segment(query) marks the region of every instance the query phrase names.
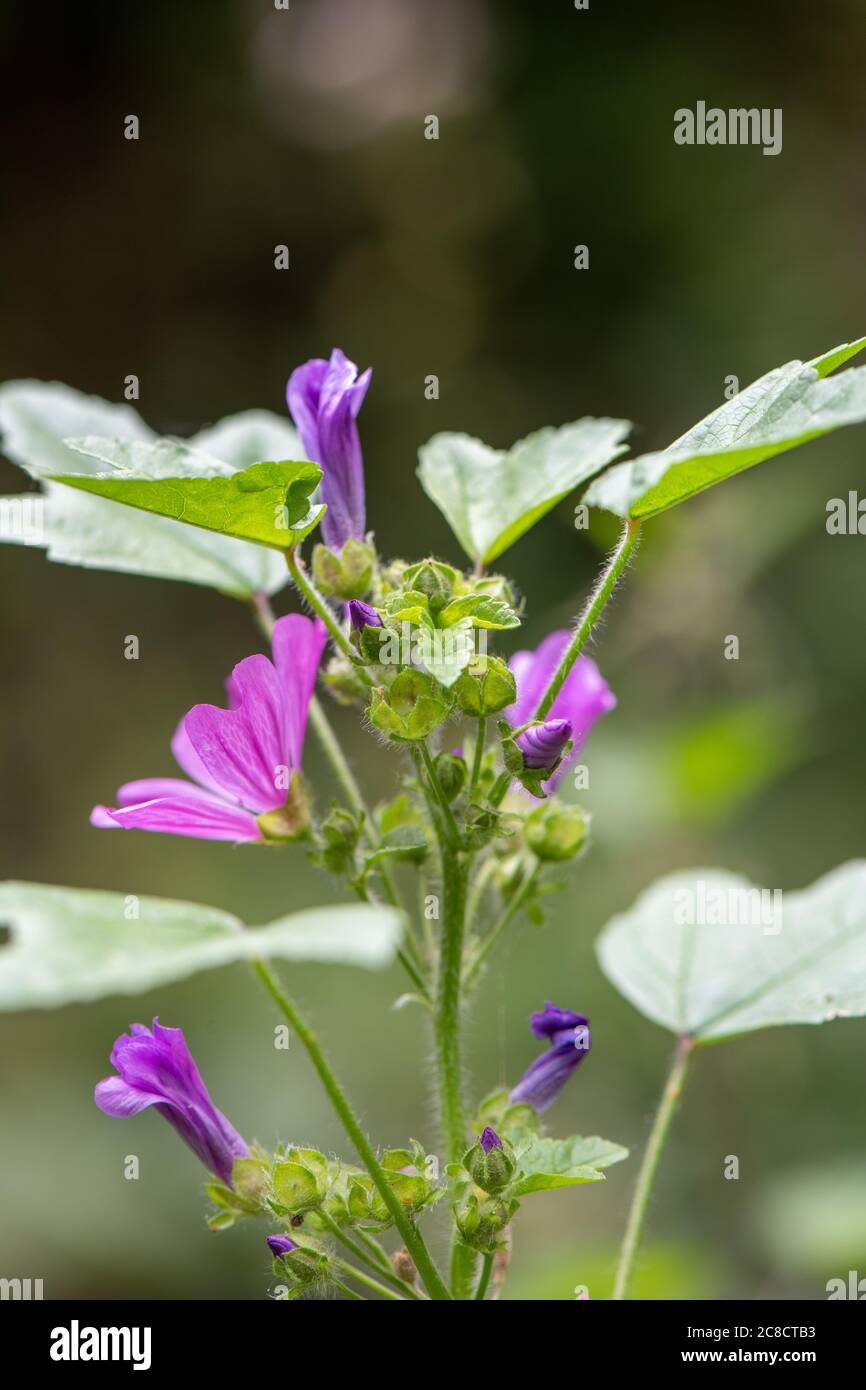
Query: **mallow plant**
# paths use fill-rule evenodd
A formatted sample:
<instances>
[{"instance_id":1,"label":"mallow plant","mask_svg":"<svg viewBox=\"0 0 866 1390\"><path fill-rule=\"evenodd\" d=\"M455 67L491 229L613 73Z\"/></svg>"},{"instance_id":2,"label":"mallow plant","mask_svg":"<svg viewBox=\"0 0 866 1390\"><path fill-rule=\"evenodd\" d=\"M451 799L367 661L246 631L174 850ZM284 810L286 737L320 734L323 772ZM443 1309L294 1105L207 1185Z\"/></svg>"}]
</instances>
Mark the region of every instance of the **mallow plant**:
<instances>
[{"instance_id":1,"label":"mallow plant","mask_svg":"<svg viewBox=\"0 0 866 1390\"><path fill-rule=\"evenodd\" d=\"M663 450L626 459L627 421L589 418L538 432L503 451L461 434L438 434L420 450L419 482L450 523L467 562L382 556L369 529L359 416L372 379L339 351L299 366L288 379L286 417L256 410L226 419L186 441L156 437L129 405L112 405L58 385L13 381L0 389L4 451L39 487L0 502L3 540L40 546L57 562L196 582L247 605L266 651L239 652L220 704L197 703L166 733L179 776L146 776L147 768L117 768L120 785L89 813L109 863L117 832L138 831L240 844L237 873L255 875L258 854L305 855L345 888L346 905L295 912L263 926L248 926L215 906L14 882L0 886L0 917L11 933L0 954L0 1008L49 1008L151 989L215 966L243 960L308 1057L346 1134L343 1154L314 1149L298 1129L269 1151L241 1134L213 1100L178 1021L132 1022L110 1049L110 1073L95 1085L96 1106L121 1120L152 1108L170 1123L207 1171L208 1222L215 1233L255 1220L283 1298L321 1294L417 1301L497 1298L503 1287L521 1206L545 1191L598 1182L628 1154L620 1144L592 1136L555 1137L555 1100L587 1061L593 1043L586 990L561 969L529 1022L535 1052L522 1077L493 1092L468 1080L461 1027L472 996L495 976L501 939L523 919L540 920L546 895L567 881L589 846L589 816L569 798L566 773L618 700L585 648L652 519L744 469L866 415L866 368L839 369L866 344L865 338L805 363L795 360L763 376ZM758 1028L866 1013L866 863L836 867L812 887L785 895L784 916L771 924L748 910L759 890L723 870L690 871L662 878L601 932L597 952L605 975L647 1018L676 1035L673 1063L636 1177L613 1295L626 1298L655 1174L685 1079L703 1046ZM431 1037L439 1130L386 1149L368 1132L286 979L306 960L402 971L402 999ZM505 659L496 641L521 625L525 604L501 569L504 553L565 497L583 487L583 502L620 517L622 534L574 624ZM371 807L326 713L331 701L354 710L365 731L392 752L394 796ZM329 785L312 787L304 771L304 744L312 735L330 767ZM291 584L295 611L276 617L274 597ZM371 513L384 505L370 476Z\"/></svg>"}]
</instances>

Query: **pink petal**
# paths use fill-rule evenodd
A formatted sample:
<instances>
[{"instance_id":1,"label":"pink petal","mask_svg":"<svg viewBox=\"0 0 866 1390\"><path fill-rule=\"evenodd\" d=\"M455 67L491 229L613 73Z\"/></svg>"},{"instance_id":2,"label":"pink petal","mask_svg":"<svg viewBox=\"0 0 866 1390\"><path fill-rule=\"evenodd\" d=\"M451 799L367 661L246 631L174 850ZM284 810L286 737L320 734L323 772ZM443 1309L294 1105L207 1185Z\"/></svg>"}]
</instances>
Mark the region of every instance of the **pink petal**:
<instances>
[{"instance_id":1,"label":"pink petal","mask_svg":"<svg viewBox=\"0 0 866 1390\"><path fill-rule=\"evenodd\" d=\"M206 796L197 795L194 790L192 795L165 797L109 811L110 817L119 826L205 839L237 842L262 840L263 836L253 815Z\"/></svg>"},{"instance_id":2,"label":"pink petal","mask_svg":"<svg viewBox=\"0 0 866 1390\"><path fill-rule=\"evenodd\" d=\"M171 743L171 750L176 761L186 775L202 787L225 798L225 794L219 784L209 773L193 747L185 730L185 716L178 725ZM230 708L238 703L230 698ZM141 796L140 800L149 799Z\"/></svg>"},{"instance_id":3,"label":"pink petal","mask_svg":"<svg viewBox=\"0 0 866 1390\"><path fill-rule=\"evenodd\" d=\"M286 713L288 765L293 769L301 769L304 742L309 705L314 689L321 656L327 639L327 631L321 619L311 620L301 615L295 614L279 618L274 627L272 637L273 661L280 679Z\"/></svg>"},{"instance_id":4,"label":"pink petal","mask_svg":"<svg viewBox=\"0 0 866 1390\"><path fill-rule=\"evenodd\" d=\"M223 794L258 814L274 809L286 802L286 788L282 783L281 768L294 766L288 751L286 702L275 667L261 654L246 658L233 669L232 687L240 701L238 709L226 710L210 705L197 705L185 716L184 729L194 751L204 766L211 782L217 784Z\"/></svg>"},{"instance_id":5,"label":"pink petal","mask_svg":"<svg viewBox=\"0 0 866 1390\"><path fill-rule=\"evenodd\" d=\"M124 1118L136 1115L149 1106L159 1103L164 1098L159 1094L154 1094L132 1087L119 1076L113 1076L100 1081L95 1088L94 1097L97 1106L105 1113L113 1117Z\"/></svg>"},{"instance_id":6,"label":"pink petal","mask_svg":"<svg viewBox=\"0 0 866 1390\"><path fill-rule=\"evenodd\" d=\"M119 807L127 807L157 799L180 797L184 799L202 799L222 805L226 805L225 797L183 779L166 777L139 779L124 784L117 790L117 803Z\"/></svg>"}]
</instances>

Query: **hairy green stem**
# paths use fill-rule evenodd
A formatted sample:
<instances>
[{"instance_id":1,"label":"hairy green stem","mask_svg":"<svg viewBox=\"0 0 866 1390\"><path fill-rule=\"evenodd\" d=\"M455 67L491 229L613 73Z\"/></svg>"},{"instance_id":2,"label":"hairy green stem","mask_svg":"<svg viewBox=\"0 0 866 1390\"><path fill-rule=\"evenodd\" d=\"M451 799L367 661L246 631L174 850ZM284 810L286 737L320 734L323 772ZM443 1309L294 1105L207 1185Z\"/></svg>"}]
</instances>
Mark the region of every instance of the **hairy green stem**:
<instances>
[{"instance_id":1,"label":"hairy green stem","mask_svg":"<svg viewBox=\"0 0 866 1390\"><path fill-rule=\"evenodd\" d=\"M359 1270L338 1256L331 1256L331 1263L336 1265L350 1277L363 1286L369 1288L388 1300L399 1301L404 1301L402 1296L382 1283Z\"/></svg>"},{"instance_id":2,"label":"hairy green stem","mask_svg":"<svg viewBox=\"0 0 866 1390\"><path fill-rule=\"evenodd\" d=\"M489 954L529 896L537 880L540 870L540 863L536 862L534 866L526 873L522 882L514 893L494 926L483 940L464 977L464 986L468 991L476 982L482 967Z\"/></svg>"},{"instance_id":3,"label":"hairy green stem","mask_svg":"<svg viewBox=\"0 0 866 1390\"><path fill-rule=\"evenodd\" d=\"M434 1017L434 1025L439 1101L445 1159L446 1163L460 1163L465 1153L467 1138L464 1104L461 1049L461 986L468 872L469 866L464 857L443 843L441 847L443 890L443 905ZM453 1296L459 1299L468 1297L474 1266L474 1254L455 1240L452 1247L451 1280Z\"/></svg>"},{"instance_id":4,"label":"hairy green stem","mask_svg":"<svg viewBox=\"0 0 866 1390\"><path fill-rule=\"evenodd\" d=\"M485 1297L489 1283L494 1260L494 1256L491 1252L484 1255L481 1271L475 1293L474 1298L477 1301L483 1301Z\"/></svg>"},{"instance_id":5,"label":"hairy green stem","mask_svg":"<svg viewBox=\"0 0 866 1390\"><path fill-rule=\"evenodd\" d=\"M616 585L623 572L638 541L640 522L630 518L625 524L618 546L611 554L606 565L574 632L571 641L534 714L534 720L541 720L545 718L611 596Z\"/></svg>"},{"instance_id":6,"label":"hairy green stem","mask_svg":"<svg viewBox=\"0 0 866 1390\"><path fill-rule=\"evenodd\" d=\"M348 638L335 617L334 613L309 576L296 550L291 549L286 552L286 562L291 577L296 587L308 605L322 620L335 644L353 663L357 655Z\"/></svg>"},{"instance_id":7,"label":"hairy green stem","mask_svg":"<svg viewBox=\"0 0 866 1390\"><path fill-rule=\"evenodd\" d=\"M675 1108L680 1097L695 1041L687 1035L679 1039L671 1070L667 1078L638 1175L621 1249L612 1298L618 1301L626 1299L633 1266L639 1246L649 1200Z\"/></svg>"},{"instance_id":8,"label":"hairy green stem","mask_svg":"<svg viewBox=\"0 0 866 1390\"><path fill-rule=\"evenodd\" d=\"M440 953L434 1007L440 1108L446 1163L461 1162L466 1148L466 1126L463 1103L460 1034L461 978L466 898L467 866L460 855L443 846L442 862L443 898Z\"/></svg>"},{"instance_id":9,"label":"hairy green stem","mask_svg":"<svg viewBox=\"0 0 866 1390\"><path fill-rule=\"evenodd\" d=\"M317 1214L334 1238L338 1240L353 1256L371 1269L409 1299L421 1301L421 1296L408 1284L394 1273L387 1261L384 1266L380 1259L374 1257L340 1228L336 1221L321 1208Z\"/></svg>"},{"instance_id":10,"label":"hairy green stem","mask_svg":"<svg viewBox=\"0 0 866 1390\"><path fill-rule=\"evenodd\" d=\"M471 801L476 793L480 780L484 753L486 734L486 721L485 717L479 717L474 753L472 773L469 788L469 800Z\"/></svg>"},{"instance_id":11,"label":"hairy green stem","mask_svg":"<svg viewBox=\"0 0 866 1390\"><path fill-rule=\"evenodd\" d=\"M350 808L360 820L364 837L374 850L379 847L380 839L357 782L324 710L315 694L309 704L309 720L320 745ZM271 640L275 619L267 594L256 594L251 605L256 621L267 639ZM394 906L404 911L407 921L411 921L402 901L388 863L381 862L377 865L387 900ZM426 983L401 946L397 955L413 984L425 998L429 998ZM411 947L415 947L414 937L406 936Z\"/></svg>"},{"instance_id":12,"label":"hairy green stem","mask_svg":"<svg viewBox=\"0 0 866 1390\"><path fill-rule=\"evenodd\" d=\"M353 1301L365 1301L363 1296L350 1288L340 1280L331 1276L331 1282L344 1296Z\"/></svg>"},{"instance_id":13,"label":"hairy green stem","mask_svg":"<svg viewBox=\"0 0 866 1390\"><path fill-rule=\"evenodd\" d=\"M433 760L425 740L419 742L420 752L431 788L440 808L451 851L457 851L461 846L461 836L448 799L440 783Z\"/></svg>"},{"instance_id":14,"label":"hairy green stem","mask_svg":"<svg viewBox=\"0 0 866 1390\"><path fill-rule=\"evenodd\" d=\"M337 1114L392 1218L432 1299L447 1301L451 1296L430 1256L423 1238L390 1185L371 1145L346 1096L329 1066L315 1036L269 967L263 961L253 961L254 968L260 980L304 1046Z\"/></svg>"}]
</instances>

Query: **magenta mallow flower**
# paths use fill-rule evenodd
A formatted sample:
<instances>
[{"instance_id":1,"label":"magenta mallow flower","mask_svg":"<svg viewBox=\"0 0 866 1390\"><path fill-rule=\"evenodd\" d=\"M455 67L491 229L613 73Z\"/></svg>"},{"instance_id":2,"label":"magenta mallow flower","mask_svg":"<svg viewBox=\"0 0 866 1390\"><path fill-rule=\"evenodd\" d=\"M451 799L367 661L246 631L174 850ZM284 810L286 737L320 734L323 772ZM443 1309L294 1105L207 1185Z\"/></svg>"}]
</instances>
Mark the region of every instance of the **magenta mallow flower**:
<instances>
[{"instance_id":1,"label":"magenta mallow flower","mask_svg":"<svg viewBox=\"0 0 866 1390\"><path fill-rule=\"evenodd\" d=\"M272 638L272 661L263 655L253 655L237 664L227 682L229 709L203 704L194 706L179 724L171 744L175 760L192 781L169 777L142 779L124 784L117 790L118 807L95 806L90 822L101 829L120 826L213 840L260 841L269 836L279 838L294 774L300 772L309 705L326 636L324 624L299 615L288 615L275 622Z\"/></svg>"},{"instance_id":2,"label":"magenta mallow flower","mask_svg":"<svg viewBox=\"0 0 866 1390\"><path fill-rule=\"evenodd\" d=\"M523 755L524 765L531 770L553 769L572 735L572 723L566 719L551 719L540 725L533 726L517 736L516 743Z\"/></svg>"},{"instance_id":3,"label":"magenta mallow flower","mask_svg":"<svg viewBox=\"0 0 866 1390\"><path fill-rule=\"evenodd\" d=\"M266 1242L271 1252L275 1258L281 1258L290 1253L298 1248L297 1244L290 1238L286 1236L267 1236Z\"/></svg>"},{"instance_id":4,"label":"magenta mallow flower","mask_svg":"<svg viewBox=\"0 0 866 1390\"><path fill-rule=\"evenodd\" d=\"M569 1010L563 1010L548 1001L542 1011L531 1015L530 1026L535 1036L549 1041L550 1049L531 1064L518 1084L510 1093L510 1102L529 1104L540 1114L547 1110L556 1099L569 1078L591 1048L591 1034L587 1017Z\"/></svg>"},{"instance_id":5,"label":"magenta mallow flower","mask_svg":"<svg viewBox=\"0 0 866 1390\"><path fill-rule=\"evenodd\" d=\"M479 1142L485 1153L489 1153L494 1147L501 1150L503 1147L501 1140L495 1130L490 1126L486 1126L480 1135Z\"/></svg>"},{"instance_id":6,"label":"magenta mallow flower","mask_svg":"<svg viewBox=\"0 0 866 1390\"><path fill-rule=\"evenodd\" d=\"M129 1034L122 1034L114 1044L110 1060L120 1075L107 1077L96 1085L94 1098L98 1107L109 1116L126 1118L152 1106L168 1120L205 1166L226 1184L231 1186L234 1159L249 1157L249 1150L244 1140L212 1102L180 1029L162 1026L155 1017L152 1029L140 1024L132 1024Z\"/></svg>"},{"instance_id":7,"label":"magenta mallow flower","mask_svg":"<svg viewBox=\"0 0 866 1390\"><path fill-rule=\"evenodd\" d=\"M382 621L376 609L362 600L352 599L346 605L347 615L353 629L359 632L368 626L373 627L383 627Z\"/></svg>"},{"instance_id":8,"label":"magenta mallow flower","mask_svg":"<svg viewBox=\"0 0 866 1390\"><path fill-rule=\"evenodd\" d=\"M578 755L597 719L615 707L616 699L591 658L581 654L577 659L549 711L545 729L560 720L570 724L570 733L562 739L560 750L570 736L574 746L551 780L551 788L555 786ZM536 709L571 640L571 633L563 629L549 634L534 651L520 650L508 662L517 685L517 700L504 711L511 726L516 727L532 719ZM526 750L521 741L533 733L539 739L542 729L528 730L516 740L527 758ZM534 766L549 766L551 763L541 763Z\"/></svg>"},{"instance_id":9,"label":"magenta mallow flower","mask_svg":"<svg viewBox=\"0 0 866 1390\"><path fill-rule=\"evenodd\" d=\"M287 385L287 403L307 457L322 468L321 496L328 509L322 518L322 532L326 544L332 551L341 551L348 538L363 539L365 531L365 496L362 454L356 420L369 385L371 368L359 376L357 366L335 347L329 360L313 358L293 371Z\"/></svg>"}]
</instances>

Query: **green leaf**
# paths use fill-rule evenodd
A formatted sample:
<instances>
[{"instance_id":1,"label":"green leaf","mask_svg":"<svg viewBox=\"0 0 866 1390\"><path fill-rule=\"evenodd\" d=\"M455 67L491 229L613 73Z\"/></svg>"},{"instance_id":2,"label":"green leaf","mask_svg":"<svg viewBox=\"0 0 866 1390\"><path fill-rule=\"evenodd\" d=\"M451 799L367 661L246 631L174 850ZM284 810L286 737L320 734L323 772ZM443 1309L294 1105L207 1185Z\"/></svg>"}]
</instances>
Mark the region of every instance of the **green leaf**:
<instances>
[{"instance_id":1,"label":"green leaf","mask_svg":"<svg viewBox=\"0 0 866 1390\"><path fill-rule=\"evenodd\" d=\"M136 994L209 968L258 957L383 968L393 961L402 932L402 916L392 908L360 904L311 909L292 914L263 927L246 929L238 919L215 908L184 902L16 882L0 883L0 923L9 925L12 939L0 948L0 1010L55 1007L74 1002L87 1002L114 994Z\"/></svg>"},{"instance_id":2,"label":"green leaf","mask_svg":"<svg viewBox=\"0 0 866 1390\"><path fill-rule=\"evenodd\" d=\"M426 493L443 513L467 555L476 562L488 563L499 556L564 497L624 451L623 441L631 426L627 421L586 418L559 428L545 428L516 443L509 451L492 449L479 440L463 434L445 433L434 436L419 452L419 478Z\"/></svg>"},{"instance_id":3,"label":"green leaf","mask_svg":"<svg viewBox=\"0 0 866 1390\"><path fill-rule=\"evenodd\" d=\"M402 824L394 827L385 833L381 844L367 858L367 863L374 863L383 858L389 857L416 862L422 860L427 852L427 842L423 829L418 824Z\"/></svg>"},{"instance_id":4,"label":"green leaf","mask_svg":"<svg viewBox=\"0 0 866 1390\"><path fill-rule=\"evenodd\" d=\"M302 461L259 462L237 473L175 441L163 440L150 444L93 438L67 441L72 449L111 465L116 474L66 474L53 481L123 504L230 537L282 550L292 547L312 531L325 511L324 505L311 505L309 500L323 474L318 465Z\"/></svg>"},{"instance_id":5,"label":"green leaf","mask_svg":"<svg viewBox=\"0 0 866 1390\"><path fill-rule=\"evenodd\" d=\"M438 617L438 623L441 628L447 628L461 621L465 618L469 618L473 627L480 628L504 630L520 626L520 619L512 607L503 600L484 593L471 593L452 600L442 609Z\"/></svg>"},{"instance_id":6,"label":"green leaf","mask_svg":"<svg viewBox=\"0 0 866 1390\"><path fill-rule=\"evenodd\" d=\"M3 431L3 449L9 458L43 483L42 494L22 494L0 506L0 541L44 548L53 562L159 577L204 585L248 601L256 592L274 593L289 580L283 558L261 547L214 533L203 534L165 517L114 506L110 501L46 481L52 474L100 470L97 461L90 463L62 442L66 437L95 435L154 444L156 437L130 406L110 404L56 383L18 381L0 386L0 427ZM265 411L247 411L219 422L187 441L196 454L207 453L230 471L247 467L263 458L295 458L301 451L296 433L285 419ZM22 499L26 524L21 525Z\"/></svg>"},{"instance_id":7,"label":"green leaf","mask_svg":"<svg viewBox=\"0 0 866 1390\"><path fill-rule=\"evenodd\" d=\"M600 1169L621 1161L628 1156L628 1149L600 1138L575 1136L567 1139L533 1138L523 1152L518 1154L519 1177L509 1188L509 1196L519 1197L535 1192L604 1180L604 1175Z\"/></svg>"},{"instance_id":8,"label":"green leaf","mask_svg":"<svg viewBox=\"0 0 866 1390\"><path fill-rule=\"evenodd\" d=\"M794 361L769 372L706 417L666 449L617 464L592 484L583 498L586 503L609 510L622 517L641 518L651 517L766 459L846 425L866 421L866 368L852 369L828 380L828 373L866 346L866 338L829 351L810 363Z\"/></svg>"},{"instance_id":9,"label":"green leaf","mask_svg":"<svg viewBox=\"0 0 866 1390\"><path fill-rule=\"evenodd\" d=\"M620 992L646 1016L667 1029L706 1042L770 1026L812 1023L866 1015L866 860L846 863L805 889L775 896L737 875L717 870L693 870L665 877L646 890L628 911L614 918L603 931L596 948L603 971Z\"/></svg>"}]
</instances>

